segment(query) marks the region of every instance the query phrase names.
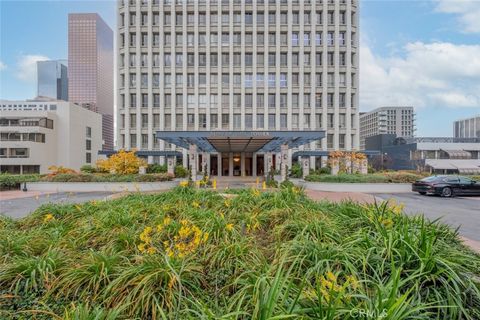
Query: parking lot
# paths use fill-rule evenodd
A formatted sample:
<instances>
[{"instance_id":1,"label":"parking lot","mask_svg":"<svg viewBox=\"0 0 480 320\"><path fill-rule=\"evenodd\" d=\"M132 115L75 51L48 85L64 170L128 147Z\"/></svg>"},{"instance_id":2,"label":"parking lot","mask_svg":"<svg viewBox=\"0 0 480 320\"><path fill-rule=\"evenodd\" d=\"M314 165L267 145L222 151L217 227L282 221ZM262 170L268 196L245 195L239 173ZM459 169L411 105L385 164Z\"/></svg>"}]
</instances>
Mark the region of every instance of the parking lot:
<instances>
[{"instance_id":1,"label":"parking lot","mask_svg":"<svg viewBox=\"0 0 480 320\"><path fill-rule=\"evenodd\" d=\"M375 194L375 197L385 200L393 198L399 202L405 204L405 212L410 215L423 214L431 220L438 219L454 228L458 227L461 235L472 240L480 241L480 197L464 197L444 198L437 196L423 196L413 192L411 193L381 194Z\"/></svg>"}]
</instances>

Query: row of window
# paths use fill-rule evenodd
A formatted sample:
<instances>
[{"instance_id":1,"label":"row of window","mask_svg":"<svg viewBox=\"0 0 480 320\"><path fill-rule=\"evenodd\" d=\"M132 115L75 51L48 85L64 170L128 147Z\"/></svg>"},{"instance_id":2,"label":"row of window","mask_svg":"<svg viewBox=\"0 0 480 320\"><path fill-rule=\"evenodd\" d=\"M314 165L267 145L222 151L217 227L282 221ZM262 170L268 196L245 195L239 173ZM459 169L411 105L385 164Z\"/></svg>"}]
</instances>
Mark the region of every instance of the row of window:
<instances>
[{"instance_id":1,"label":"row of window","mask_svg":"<svg viewBox=\"0 0 480 320\"><path fill-rule=\"evenodd\" d=\"M0 141L23 141L36 142L45 143L45 134L41 133L28 133L8 132L4 132L0 133Z\"/></svg>"},{"instance_id":2,"label":"row of window","mask_svg":"<svg viewBox=\"0 0 480 320\"><path fill-rule=\"evenodd\" d=\"M187 47L192 47L212 45L217 45L220 41L223 46L237 45L252 46L254 43L254 34L248 32L243 34L239 32L233 32L231 36L229 32L222 32L221 35L215 32L209 34L201 32L196 35L193 33L187 33L185 38ZM289 41L289 34L285 31L278 34L274 32L269 32L266 37L264 33L256 33L256 45L262 46L267 44L273 46L279 44L286 47L290 42L293 47L298 47L303 39L303 46L323 46L323 32L305 32L301 33L297 32L291 32ZM341 31L336 34L334 31L328 31L326 39L327 46L335 46L335 38L339 46L347 46L346 35L346 31ZM154 47L160 47L160 33L149 34L145 32L140 34L140 43L141 47L148 47L150 41ZM184 33L175 33L175 46L184 46ZM137 33L129 32L129 47L137 47ZM163 46L169 46L173 45L171 33L163 33ZM125 33L120 33L120 44L121 48L125 47L126 41ZM355 42L356 32L351 32L351 45L355 47ZM266 44L264 40L269 40Z\"/></svg>"},{"instance_id":3,"label":"row of window","mask_svg":"<svg viewBox=\"0 0 480 320\"><path fill-rule=\"evenodd\" d=\"M310 11L305 11L302 13L298 11L294 11L290 13L286 11L281 11L279 15L275 11L271 10L266 13L262 11L252 12L254 11L248 11L244 13L238 12L234 12L231 16L229 11L222 12L220 16L215 12L187 12L185 22L182 11L173 14L169 12L163 12L163 25L168 26L172 25L172 16L174 17L175 25L180 26L186 22L187 26L207 26L207 15L209 18L210 25L216 26L220 23L226 25L240 25L243 23L246 25L253 25L255 20L256 26L261 26L266 24L271 25L276 25L278 16L281 25L286 25L290 24L297 25L301 24L300 17L303 14L303 24L308 25L315 23L318 25L323 25L323 11L318 11L314 13L315 19L314 21ZM148 12L140 12L140 24L144 26L149 25L149 17ZM346 11L343 10L338 12L338 21L340 25L347 25ZM327 21L328 25L335 25L335 10L327 11ZM152 17L152 24L156 26L160 25L160 12L153 12ZM137 14L134 12L130 12L129 25L134 27L137 23ZM120 15L120 26L125 26L126 22L125 16L122 12ZM351 21L355 21L355 13L352 13Z\"/></svg>"},{"instance_id":4,"label":"row of window","mask_svg":"<svg viewBox=\"0 0 480 320\"><path fill-rule=\"evenodd\" d=\"M265 56L267 59L267 65L272 67L278 65L286 67L288 66L297 67L301 65L306 66L311 66L312 56L310 52L299 53L295 52L290 53L286 52L280 52L277 59L277 53L257 53L255 64L253 53L244 53L243 58L241 53L236 52L232 55L228 52L221 53L219 62L219 57L218 53L211 53L208 55L205 53L182 53L178 52L174 54L168 53L163 53L163 66L168 67L174 65L183 68L185 61L187 66L195 66L196 64L201 67L217 67L220 61L223 67L238 66L242 66L242 61L244 67L254 66L263 67L265 64ZM128 60L128 66L135 67L139 62L141 67L148 67L148 54L144 53L140 55L140 59L137 63L137 54L131 53ZM335 52L327 52L326 58L328 66L335 66L336 62ZM338 66L346 66L346 52L339 52L338 57ZM317 52L315 55L315 62L316 66L323 66L323 52ZM159 67L161 54L152 54L152 67ZM120 54L120 66L125 67L125 54ZM351 66L355 65L356 53L351 53Z\"/></svg>"},{"instance_id":5,"label":"row of window","mask_svg":"<svg viewBox=\"0 0 480 320\"><path fill-rule=\"evenodd\" d=\"M242 101L242 94L232 94L232 106L238 108L243 107L248 108L253 108L253 98L256 99L256 106L259 108L267 103L267 107L272 109L288 107L288 94L280 94L278 97L274 94L268 94L265 101L265 94L256 94L255 98L253 94L245 94ZM187 108L206 108L208 104L207 95L201 94L197 96L193 95L186 95ZM184 97L181 93L175 96L175 105L172 104L172 94L164 94L163 108L170 108L173 106L180 108L184 106ZM290 105L294 109L300 106L300 94L292 94ZM221 94L221 106L225 108L229 107L231 103L229 94ZM216 108L219 104L219 95L210 95L209 103L211 108ZM327 107L334 108L335 98L334 93L328 93L326 98L327 102ZM346 93L339 93L338 98L339 107L346 108ZM303 95L303 104L304 108L309 108L311 103L311 94L307 93ZM320 93L315 95L315 108L322 108L322 94ZM130 108L137 108L137 94L130 94ZM153 94L153 108L160 108L160 94ZM141 94L141 107L149 107L148 98L148 94ZM122 94L119 102L120 108L125 108L125 96ZM355 94L351 94L351 107L354 108Z\"/></svg>"},{"instance_id":6,"label":"row of window","mask_svg":"<svg viewBox=\"0 0 480 320\"><path fill-rule=\"evenodd\" d=\"M253 129L253 118L256 117L256 128L261 129L265 128L265 114L259 112L255 115L246 113L244 116L245 125L246 129ZM199 128L207 129L207 117L210 117L210 129L217 129L219 124L218 119L218 114L210 114L200 113L198 116L198 124ZM289 122L292 128L296 129L300 128L300 122L299 120L301 115L297 113L292 113ZM281 129L287 129L288 116L285 112L279 115ZM223 128L228 128L230 123L230 114L221 114L221 124ZM177 129L183 129L183 114L175 114L175 124ZM327 128L332 130L335 126L333 113L327 113ZM233 114L233 127L239 129L241 126L241 114ZM339 114L338 123L339 128L346 128L346 124L347 114ZM311 124L311 114L303 114L303 128L310 128ZM271 129L275 128L276 114L271 113L267 115L268 117L268 125ZM160 114L153 114L153 121L152 123L154 130L160 128ZM188 127L195 127L195 114L189 113L186 118ZM148 129L148 114L141 114L141 129ZM318 112L315 116L315 128L322 128L322 114ZM165 114L164 117L164 127L170 129L171 126L172 114ZM136 114L131 113L129 129L137 129ZM120 128L125 128L125 115L121 114ZM354 116L352 113L351 118L351 123L354 123Z\"/></svg>"},{"instance_id":7,"label":"row of window","mask_svg":"<svg viewBox=\"0 0 480 320\"><path fill-rule=\"evenodd\" d=\"M254 0L233 0L168 0L119 0L119 5L122 6L129 4L130 6L134 6L140 1L141 6L147 6L151 3L153 5L157 5L161 4L168 5L174 4L181 5L185 4L189 5L193 5L196 3L204 5L209 4L220 4L227 5L231 3L239 5L243 3L252 5L253 4L278 4L276 3L285 4L291 3L294 4L328 4L332 5L337 2L341 4L347 4L349 1L352 5L356 3L356 0Z\"/></svg>"},{"instance_id":8,"label":"row of window","mask_svg":"<svg viewBox=\"0 0 480 320\"><path fill-rule=\"evenodd\" d=\"M161 85L165 88L170 88L173 84L177 87L181 87L185 84L190 88L212 86L217 86L220 84L224 87L230 86L230 74L211 74L207 80L207 74L201 73L197 75L192 73L187 74L184 82L184 77L182 73L177 73L173 79L171 74L164 74L164 81L160 85L160 74L152 74L152 87L158 87ZM252 87L264 88L266 84L270 88L275 88L278 84L280 88L286 88L290 85L296 87L300 86L300 73L292 73L289 84L287 73L280 73L278 80L276 73L267 73L269 74L259 73L255 74L246 72L243 76L239 73L234 73L232 79L233 87L239 87L254 88ZM350 85L347 81L347 77L346 73L338 73L338 83L340 87L346 87ZM144 88L148 88L149 84L147 72L140 74L140 87ZM129 88L137 88L137 73L129 73ZM335 87L335 73L327 73L327 87ZM322 77L322 73L315 73L315 87L323 87ZM305 87L311 85L310 73L304 73L302 83ZM120 88L125 88L125 74L120 74ZM352 74L350 81L352 87L355 87L355 74Z\"/></svg>"}]
</instances>

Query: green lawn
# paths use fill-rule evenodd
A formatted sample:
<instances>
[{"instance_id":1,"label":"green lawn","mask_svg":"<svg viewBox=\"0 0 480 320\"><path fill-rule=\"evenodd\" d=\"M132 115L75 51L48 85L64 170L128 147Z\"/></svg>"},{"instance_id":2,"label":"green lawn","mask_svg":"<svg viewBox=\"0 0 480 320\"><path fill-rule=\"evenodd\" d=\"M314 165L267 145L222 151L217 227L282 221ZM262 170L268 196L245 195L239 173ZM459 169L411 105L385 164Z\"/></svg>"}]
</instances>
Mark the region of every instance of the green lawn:
<instances>
[{"instance_id":1,"label":"green lawn","mask_svg":"<svg viewBox=\"0 0 480 320\"><path fill-rule=\"evenodd\" d=\"M208 191L179 187L170 192L153 195L138 194L107 202L92 202L82 205L59 205L43 206L30 216L18 221L0 218L0 319L314 319L480 319L480 257L462 246L456 234L446 226L401 214L401 206L390 204L363 206L353 203L316 203L306 198L302 191L296 188L286 188L277 192L261 193L253 188L226 195ZM369 317L359 317L359 312L367 312Z\"/></svg>"}]
</instances>

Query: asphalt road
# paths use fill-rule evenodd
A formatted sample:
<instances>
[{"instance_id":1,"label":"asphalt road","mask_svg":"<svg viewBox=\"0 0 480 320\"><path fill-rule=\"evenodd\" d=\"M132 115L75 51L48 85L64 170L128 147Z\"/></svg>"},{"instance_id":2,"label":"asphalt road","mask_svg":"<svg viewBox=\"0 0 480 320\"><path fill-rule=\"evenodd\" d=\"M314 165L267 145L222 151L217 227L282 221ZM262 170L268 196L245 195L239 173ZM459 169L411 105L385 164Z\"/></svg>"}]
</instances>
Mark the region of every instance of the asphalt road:
<instances>
[{"instance_id":1,"label":"asphalt road","mask_svg":"<svg viewBox=\"0 0 480 320\"><path fill-rule=\"evenodd\" d=\"M6 200L0 200L0 214L15 218L21 218L27 216L41 205L48 203L81 203L93 200L102 200L113 193L107 192L92 192L68 193L62 192L64 193L56 193L38 196L39 197L30 197Z\"/></svg>"},{"instance_id":2,"label":"asphalt road","mask_svg":"<svg viewBox=\"0 0 480 320\"><path fill-rule=\"evenodd\" d=\"M438 219L454 228L459 227L460 235L476 241L480 241L480 197L464 197L444 198L437 196L423 196L416 193L398 193L396 194L374 194L375 197L385 200L393 198L399 202L405 204L405 213L411 215L422 214L431 220Z\"/></svg>"}]
</instances>

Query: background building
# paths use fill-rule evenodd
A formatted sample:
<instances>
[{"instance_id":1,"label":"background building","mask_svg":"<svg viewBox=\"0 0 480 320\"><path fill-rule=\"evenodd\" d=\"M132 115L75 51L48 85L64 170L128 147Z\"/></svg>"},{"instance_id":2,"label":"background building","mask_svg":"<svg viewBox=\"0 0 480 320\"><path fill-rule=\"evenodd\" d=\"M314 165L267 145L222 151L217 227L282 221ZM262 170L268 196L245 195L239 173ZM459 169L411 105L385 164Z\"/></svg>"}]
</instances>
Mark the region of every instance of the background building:
<instances>
[{"instance_id":1,"label":"background building","mask_svg":"<svg viewBox=\"0 0 480 320\"><path fill-rule=\"evenodd\" d=\"M316 150L359 149L358 108L358 26L357 1L287 1L283 0L213 1L119 1L118 14L118 70L117 74L118 130L118 148L146 150L175 150L175 146L156 138L155 133L167 131L295 131L326 130L326 139L308 143L299 149ZM232 168L232 161L255 163L261 155L257 152L233 154L210 153L209 161L218 161L219 165L230 170L217 170L227 175L241 171ZM163 157L149 156L149 162L164 162ZM185 149L178 149L183 152L184 165L187 160ZM290 157L295 150L289 150Z\"/></svg>"},{"instance_id":2,"label":"background building","mask_svg":"<svg viewBox=\"0 0 480 320\"><path fill-rule=\"evenodd\" d=\"M45 61L37 61L37 96L42 97L47 97L52 99L68 101L68 79L67 62L64 60L49 60Z\"/></svg>"},{"instance_id":3,"label":"background building","mask_svg":"<svg viewBox=\"0 0 480 320\"><path fill-rule=\"evenodd\" d=\"M48 167L53 165L67 167L79 170L82 165L89 164L95 164L98 156L98 151L102 149L101 130L101 115L69 102L55 100L43 99L41 100L11 101L0 100L0 171L19 174L24 173L48 173Z\"/></svg>"},{"instance_id":4,"label":"background building","mask_svg":"<svg viewBox=\"0 0 480 320\"><path fill-rule=\"evenodd\" d=\"M68 37L68 60L69 100L93 111L102 114L102 118L103 126L102 135L104 143L104 149L108 150L113 149L113 116L114 108L113 97L114 93L113 84L113 62L114 58L113 53L113 32L97 13L76 13L74 14L69 14Z\"/></svg>"},{"instance_id":5,"label":"background building","mask_svg":"<svg viewBox=\"0 0 480 320\"><path fill-rule=\"evenodd\" d=\"M394 134L399 137L407 138L411 138L415 136L415 115L413 107L381 107L365 113L360 113L360 146L361 150L366 150L365 139L368 137L381 134Z\"/></svg>"},{"instance_id":6,"label":"background building","mask_svg":"<svg viewBox=\"0 0 480 320\"><path fill-rule=\"evenodd\" d=\"M454 122L453 129L454 133L454 137L459 138L480 138L480 115L470 118L458 120Z\"/></svg>"},{"instance_id":7,"label":"background building","mask_svg":"<svg viewBox=\"0 0 480 320\"><path fill-rule=\"evenodd\" d=\"M476 174L480 173L480 138L429 137L407 138L398 137L394 134L382 134L366 138L366 148L370 150L379 150L382 154L369 162L378 169L409 170L414 170L429 171L433 173L449 173Z\"/></svg>"}]
</instances>

